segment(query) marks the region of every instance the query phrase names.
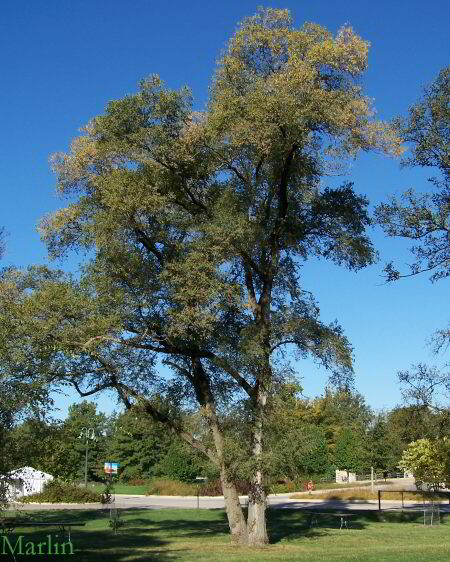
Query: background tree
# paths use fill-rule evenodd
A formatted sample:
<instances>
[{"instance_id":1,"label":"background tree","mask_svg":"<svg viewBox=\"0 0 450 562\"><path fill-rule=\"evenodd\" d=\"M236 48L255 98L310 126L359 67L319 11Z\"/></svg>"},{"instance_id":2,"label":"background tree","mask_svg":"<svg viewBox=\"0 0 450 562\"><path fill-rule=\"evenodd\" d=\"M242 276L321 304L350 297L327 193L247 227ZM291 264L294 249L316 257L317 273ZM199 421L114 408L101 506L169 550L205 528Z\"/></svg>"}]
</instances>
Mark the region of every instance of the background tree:
<instances>
[{"instance_id":1,"label":"background tree","mask_svg":"<svg viewBox=\"0 0 450 562\"><path fill-rule=\"evenodd\" d=\"M0 450L2 453L0 456L0 511L7 506L7 489L6 476L14 467L14 459L17 452L14 448L10 433L13 423L15 410L14 406L11 402L10 397L7 392L11 389L5 387L4 381L0 380Z\"/></svg>"},{"instance_id":2,"label":"background tree","mask_svg":"<svg viewBox=\"0 0 450 562\"><path fill-rule=\"evenodd\" d=\"M412 366L411 370L400 371L398 374L399 380L402 387L402 394L405 402L410 404L417 409L425 410L429 411L429 417L435 422L432 437L439 437L450 436L450 373L447 366L442 369L439 369L422 364Z\"/></svg>"},{"instance_id":3,"label":"background tree","mask_svg":"<svg viewBox=\"0 0 450 562\"><path fill-rule=\"evenodd\" d=\"M343 428L337 436L334 452L334 461L337 469L360 474L366 473L370 468L370 458L367 446L367 440L362 433L350 428Z\"/></svg>"},{"instance_id":4,"label":"background tree","mask_svg":"<svg viewBox=\"0 0 450 562\"><path fill-rule=\"evenodd\" d=\"M392 263L386 265L387 280L395 280L406 275L415 275L429 270L433 282L446 277L450 274L449 218L450 214L450 66L441 70L435 82L425 89L423 98L409 109L408 119L397 119L397 126L411 149L411 156L403 160L403 165L431 168L439 174L429 179L431 187L428 193L417 194L412 190L408 190L399 200L393 197L389 203L380 205L376 210L377 220L389 236L406 238L415 241L411 250L415 258L408 274L401 274ZM438 408L447 420L443 425L448 425L449 414L448 399L450 380L446 367L439 373L435 368L420 364L408 370L399 372L399 380L403 387L403 393L407 401L434 409ZM433 349L437 352L447 346L449 339L449 328L442 328L435 334ZM440 395L440 402L434 400Z\"/></svg>"},{"instance_id":5,"label":"background tree","mask_svg":"<svg viewBox=\"0 0 450 562\"><path fill-rule=\"evenodd\" d=\"M445 438L440 440L420 439L409 444L402 457L400 464L401 467L413 473L418 487L424 485L436 490L450 481L450 448L448 440Z\"/></svg>"},{"instance_id":6,"label":"background tree","mask_svg":"<svg viewBox=\"0 0 450 562\"><path fill-rule=\"evenodd\" d=\"M140 92L109 104L105 114L92 120L81 137L74 141L71 152L54 157L60 194L73 198L71 204L43 221L42 231L52 257L62 257L71 249L95 250L79 282L46 269L34 270L21 280L19 293L12 307L23 323L14 326L19 340L22 333L33 350L33 359L52 381L70 381L84 397L113 387L128 408L138 403L158 421L163 421L193 447L207 456L220 472L231 531L237 542L261 545L266 543L263 432L266 407L275 382L284 375L283 351L295 351L300 358L310 354L343 379L351 378L351 349L338 324L323 325L313 296L301 290L299 263L315 255L355 270L373 262L374 251L364 231L368 223L367 201L347 183L336 189L322 186L321 178L361 150L399 151L399 142L389 126L371 120L372 110L356 79L366 69L368 45L346 26L334 37L319 25L307 24L296 31L287 11L267 9L244 21L231 41L217 69L207 110L201 114L193 112L189 91L167 91L157 77L142 82ZM248 519L246 523L229 470L222 413L227 402L237 397L248 401L248 448L255 466L250 479ZM186 428L179 416L159 412L150 399L158 392L173 400L197 405L210 434L204 443ZM157 354L173 371L173 379L159 377L154 369Z\"/></svg>"},{"instance_id":7,"label":"background tree","mask_svg":"<svg viewBox=\"0 0 450 562\"><path fill-rule=\"evenodd\" d=\"M373 413L365 402L365 398L361 394L354 392L350 389L333 389L329 387L325 391L324 395L316 398L312 402L312 421L320 426L324 429L330 451L334 450L339 434L345 429L350 429L355 433L364 434L368 431L373 419Z\"/></svg>"},{"instance_id":8,"label":"background tree","mask_svg":"<svg viewBox=\"0 0 450 562\"><path fill-rule=\"evenodd\" d=\"M88 448L88 480L99 480L104 476L103 463L108 460L106 450L107 436L111 429L111 425L104 413L97 413L95 403L85 401L70 406L67 418L63 421L47 420L31 417L15 427L11 434L11 439L19 452L16 461L20 466L29 465L58 477L69 480L80 481L84 480L85 460L85 438L80 438L82 427L94 429L95 439L89 439Z\"/></svg>"},{"instance_id":9,"label":"background tree","mask_svg":"<svg viewBox=\"0 0 450 562\"><path fill-rule=\"evenodd\" d=\"M417 243L411 248L416 260L412 265L409 276L425 271L432 271L431 281L435 281L449 275L450 247L448 236L449 228L450 190L450 66L441 70L435 82L425 90L423 99L411 107L407 119L397 119L397 125L401 133L411 148L411 156L403 161L404 166L430 167L439 172L439 176L430 178L431 193L416 195L413 190L407 191L400 200L392 197L390 202L379 206L376 211L378 221L389 236L409 238ZM401 274L391 263L386 268L389 280L397 279L406 274Z\"/></svg>"},{"instance_id":10,"label":"background tree","mask_svg":"<svg viewBox=\"0 0 450 562\"><path fill-rule=\"evenodd\" d=\"M366 447L370 464L377 471L398 472L398 464L406 444L412 440L400 439L398 433L399 428L395 424L389 423L391 412L382 412L375 416L367 435L368 442Z\"/></svg>"},{"instance_id":11,"label":"background tree","mask_svg":"<svg viewBox=\"0 0 450 562\"><path fill-rule=\"evenodd\" d=\"M134 479L145 479L155 475L155 469L164 457L171 443L171 435L163 424L158 423L139 412L129 410L116 415L111 422L111 434L107 444L107 457L120 462L120 479L127 481Z\"/></svg>"},{"instance_id":12,"label":"background tree","mask_svg":"<svg viewBox=\"0 0 450 562\"><path fill-rule=\"evenodd\" d=\"M127 481L134 479L146 479L157 476L161 476L182 481L193 481L197 475L213 475L217 479L217 474L205 458L190 447L177 435L167 431L167 427L162 422L156 422L137 407L117 415L111 425L112 434L108 440L107 449L109 458L117 459L121 463L120 472L120 479ZM187 412L182 416L188 416Z\"/></svg>"},{"instance_id":13,"label":"background tree","mask_svg":"<svg viewBox=\"0 0 450 562\"><path fill-rule=\"evenodd\" d=\"M94 432L94 439L88 439L88 480L95 481L101 480L104 476L104 462L108 460L106 453L107 440L111 430L108 418L102 413L98 413L96 404L85 400L77 404L73 404L69 407L68 416L62 425L62 437L58 442L58 448L54 452L54 474L62 477L80 481L84 479L86 440L82 433L82 428L92 428Z\"/></svg>"},{"instance_id":14,"label":"background tree","mask_svg":"<svg viewBox=\"0 0 450 562\"><path fill-rule=\"evenodd\" d=\"M29 382L12 377L2 371L0 366L0 487L0 510L7 505L6 484L8 474L11 470L22 467L23 451L23 444L14 438L14 427L23 420L29 417L46 416L54 405L46 389L36 386Z\"/></svg>"},{"instance_id":15,"label":"background tree","mask_svg":"<svg viewBox=\"0 0 450 562\"><path fill-rule=\"evenodd\" d=\"M17 452L15 463L17 468L25 466L30 466L38 470L49 473L54 474L55 470L55 452L61 447L60 442L64 441L61 421L45 419L35 416L30 416L20 423L16 423L12 429L10 437ZM61 474L63 471L56 471L56 474Z\"/></svg>"},{"instance_id":16,"label":"background tree","mask_svg":"<svg viewBox=\"0 0 450 562\"><path fill-rule=\"evenodd\" d=\"M292 481L296 481L320 477L328 477L334 473L324 429L311 422L310 404L302 398L300 394L301 388L297 382L287 383L281 386L271 397L267 412L265 445L267 460L266 474L268 479L273 482L280 479L288 479Z\"/></svg>"},{"instance_id":17,"label":"background tree","mask_svg":"<svg viewBox=\"0 0 450 562\"><path fill-rule=\"evenodd\" d=\"M415 404L406 406L398 406L389 412L386 419L388 431L394 447L396 457L400 459L404 450L410 442L425 438L428 439L434 439L446 434L441 432L443 420L440 415L430 410L427 406Z\"/></svg>"}]
</instances>

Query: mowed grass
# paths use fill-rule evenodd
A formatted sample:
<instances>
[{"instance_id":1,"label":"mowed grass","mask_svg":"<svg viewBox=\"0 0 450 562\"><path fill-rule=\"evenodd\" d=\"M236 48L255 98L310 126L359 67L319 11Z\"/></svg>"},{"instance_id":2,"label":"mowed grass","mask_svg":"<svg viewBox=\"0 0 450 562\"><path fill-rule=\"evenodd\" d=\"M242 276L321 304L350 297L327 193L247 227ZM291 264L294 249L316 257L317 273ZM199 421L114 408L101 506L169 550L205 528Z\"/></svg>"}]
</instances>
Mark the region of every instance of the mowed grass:
<instances>
[{"instance_id":1,"label":"mowed grass","mask_svg":"<svg viewBox=\"0 0 450 562\"><path fill-rule=\"evenodd\" d=\"M85 527L72 529L72 541L76 555L51 557L60 560L75 560L83 562L176 560L185 561L243 561L296 560L322 562L362 561L367 562L394 561L409 562L414 561L433 562L450 560L450 514L444 515L441 526L423 526L423 514L418 513L356 512L349 522L350 529L339 530L339 519L331 515L319 515L318 525L310 528L309 521L310 515L300 510L282 509L269 509L268 514L268 526L271 544L262 550L237 547L231 544L224 510L165 510L123 510L120 517L124 524L115 536L108 525L108 511L80 511L76 510L31 512L34 521L55 521L66 520L87 522ZM10 537L11 542L19 535L25 535L24 541L45 541L48 534L59 535L61 542L61 532L56 528L30 529L17 529ZM17 560L27 560L29 556L16 556ZM50 559L49 555L35 556L39 559Z\"/></svg>"},{"instance_id":2,"label":"mowed grass","mask_svg":"<svg viewBox=\"0 0 450 562\"><path fill-rule=\"evenodd\" d=\"M143 485L114 484L114 493L119 494L139 495L143 495L147 494L149 488L149 484ZM105 484L97 483L95 484L89 484L89 489L99 493L103 493L105 489Z\"/></svg>"}]
</instances>

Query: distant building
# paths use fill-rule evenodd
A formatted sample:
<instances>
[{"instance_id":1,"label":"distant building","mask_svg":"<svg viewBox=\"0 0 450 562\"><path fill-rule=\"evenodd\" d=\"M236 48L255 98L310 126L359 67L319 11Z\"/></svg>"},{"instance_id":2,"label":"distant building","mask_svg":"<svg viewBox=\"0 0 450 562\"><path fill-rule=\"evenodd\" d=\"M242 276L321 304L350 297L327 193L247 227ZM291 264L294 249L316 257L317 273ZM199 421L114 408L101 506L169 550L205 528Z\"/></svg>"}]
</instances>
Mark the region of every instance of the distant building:
<instances>
[{"instance_id":1,"label":"distant building","mask_svg":"<svg viewBox=\"0 0 450 562\"><path fill-rule=\"evenodd\" d=\"M8 499L11 500L37 493L42 491L45 483L53 480L53 476L44 472L35 469L31 467L23 467L10 472L7 477L7 491Z\"/></svg>"},{"instance_id":2,"label":"distant building","mask_svg":"<svg viewBox=\"0 0 450 562\"><path fill-rule=\"evenodd\" d=\"M336 470L336 481L337 483L350 482L356 482L356 474L348 471L346 470Z\"/></svg>"}]
</instances>

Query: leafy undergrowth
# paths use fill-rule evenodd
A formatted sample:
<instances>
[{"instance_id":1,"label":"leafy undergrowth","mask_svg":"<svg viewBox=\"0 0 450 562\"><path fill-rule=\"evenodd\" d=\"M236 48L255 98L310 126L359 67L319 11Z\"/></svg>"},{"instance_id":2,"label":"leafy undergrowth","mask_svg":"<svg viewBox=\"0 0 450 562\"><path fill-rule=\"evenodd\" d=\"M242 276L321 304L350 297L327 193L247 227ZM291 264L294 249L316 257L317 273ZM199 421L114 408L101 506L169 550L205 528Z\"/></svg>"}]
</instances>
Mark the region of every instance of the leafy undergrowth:
<instances>
[{"instance_id":1,"label":"leafy undergrowth","mask_svg":"<svg viewBox=\"0 0 450 562\"><path fill-rule=\"evenodd\" d=\"M177 481L176 480L166 479L160 478L162 479L154 479L150 484L147 489L147 494L152 495L174 495L187 496L196 495L198 486L196 484Z\"/></svg>"},{"instance_id":2,"label":"leafy undergrowth","mask_svg":"<svg viewBox=\"0 0 450 562\"><path fill-rule=\"evenodd\" d=\"M212 496L210 497L220 496L223 494L220 480L213 480L198 484L182 482L174 480L161 478L154 478L146 490L149 495L169 495L192 496L198 493L202 496ZM239 494L244 495L248 493L249 487L248 483L244 481L237 481L236 483L237 489Z\"/></svg>"},{"instance_id":3,"label":"leafy undergrowth","mask_svg":"<svg viewBox=\"0 0 450 562\"><path fill-rule=\"evenodd\" d=\"M63 482L56 479L45 484L44 488L42 492L23 497L20 501L23 503L76 503L101 502L101 494L97 493L85 488L80 487L74 484Z\"/></svg>"},{"instance_id":4,"label":"leafy undergrowth","mask_svg":"<svg viewBox=\"0 0 450 562\"><path fill-rule=\"evenodd\" d=\"M450 552L450 522L443 519L440 526L423 526L423 515L419 513L354 512L349 521L349 529L339 530L339 519L331 513L321 512L316 525L310 527L310 514L301 510L273 509L268 510L268 526L271 544L263 549L242 548L231 545L225 512L221 510L126 510L119 512L123 525L115 535L109 524L109 510L65 511L62 519L86 523L85 527L72 527L72 540L75 556L57 556L61 560L76 560L80 562L117 562L161 560L165 562L173 560L184 562L225 560L232 562L280 560L296 560L320 562L377 562L382 561L409 562L413 561L432 562L447 560ZM22 534L26 541L46 541L48 533L58 533L57 529L46 528L38 531L34 528L16 529L10 540ZM61 511L31 512L32 519L39 521L61 521ZM16 556L17 561L26 560L26 556Z\"/></svg>"}]
</instances>

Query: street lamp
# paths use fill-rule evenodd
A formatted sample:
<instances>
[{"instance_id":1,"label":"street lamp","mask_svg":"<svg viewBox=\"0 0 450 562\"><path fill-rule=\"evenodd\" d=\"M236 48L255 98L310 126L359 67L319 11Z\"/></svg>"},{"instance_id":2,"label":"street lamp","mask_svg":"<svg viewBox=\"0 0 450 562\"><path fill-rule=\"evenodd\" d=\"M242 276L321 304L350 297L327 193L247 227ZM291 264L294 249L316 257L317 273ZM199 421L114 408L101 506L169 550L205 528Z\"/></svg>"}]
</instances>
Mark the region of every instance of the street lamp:
<instances>
[{"instance_id":1,"label":"street lamp","mask_svg":"<svg viewBox=\"0 0 450 562\"><path fill-rule=\"evenodd\" d=\"M79 437L80 439L85 438L85 487L87 487L87 479L88 459L88 445L89 439L94 440L95 438L95 433L93 428L89 428L83 427L81 430Z\"/></svg>"}]
</instances>

